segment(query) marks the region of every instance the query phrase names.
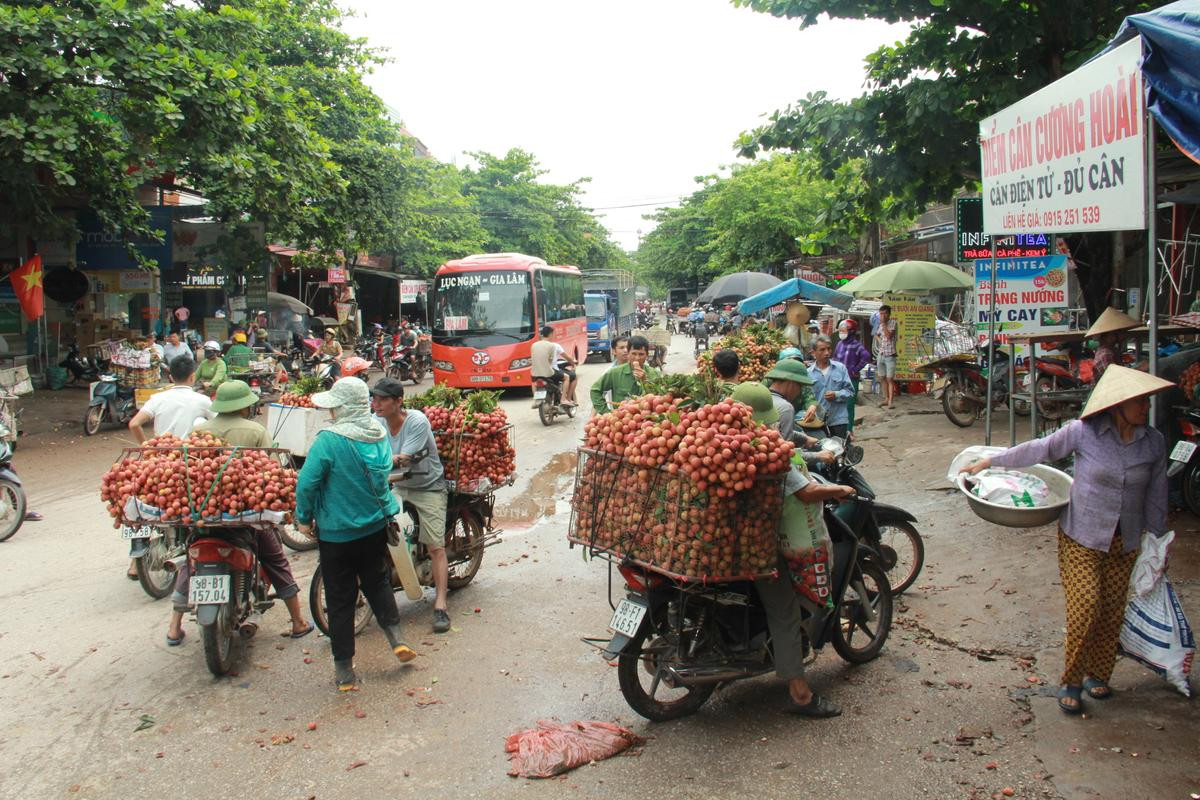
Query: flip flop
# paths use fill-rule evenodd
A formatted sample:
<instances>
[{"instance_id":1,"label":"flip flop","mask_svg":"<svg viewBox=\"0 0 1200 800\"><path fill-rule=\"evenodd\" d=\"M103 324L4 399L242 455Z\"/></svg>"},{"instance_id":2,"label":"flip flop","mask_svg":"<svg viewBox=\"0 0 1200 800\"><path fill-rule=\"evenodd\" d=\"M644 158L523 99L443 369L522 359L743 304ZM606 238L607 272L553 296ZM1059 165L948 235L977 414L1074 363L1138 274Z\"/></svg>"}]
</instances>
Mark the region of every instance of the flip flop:
<instances>
[{"instance_id":1,"label":"flip flop","mask_svg":"<svg viewBox=\"0 0 1200 800\"><path fill-rule=\"evenodd\" d=\"M313 632L315 626L310 623L304 631L295 632L290 630L281 632L280 635L283 638L299 639Z\"/></svg>"},{"instance_id":2,"label":"flip flop","mask_svg":"<svg viewBox=\"0 0 1200 800\"><path fill-rule=\"evenodd\" d=\"M1076 715L1082 713L1082 706L1081 697L1082 687L1078 686L1063 685L1057 693L1058 705L1063 712L1070 715ZM1065 699L1072 699L1076 702L1073 706L1064 704Z\"/></svg>"},{"instance_id":3,"label":"flip flop","mask_svg":"<svg viewBox=\"0 0 1200 800\"><path fill-rule=\"evenodd\" d=\"M1090 697L1097 700L1105 700L1109 699L1113 696L1113 692L1110 686L1105 682L1090 678L1083 680L1082 689L1087 692Z\"/></svg>"},{"instance_id":4,"label":"flip flop","mask_svg":"<svg viewBox=\"0 0 1200 800\"><path fill-rule=\"evenodd\" d=\"M132 581L136 581L140 579L137 574L135 573L127 573L127 578Z\"/></svg>"},{"instance_id":5,"label":"flip flop","mask_svg":"<svg viewBox=\"0 0 1200 800\"><path fill-rule=\"evenodd\" d=\"M807 704L799 704L789 698L789 704L784 708L785 713L816 718L830 718L842 715L841 709L835 706L827 699L815 693Z\"/></svg>"},{"instance_id":6,"label":"flip flop","mask_svg":"<svg viewBox=\"0 0 1200 800\"><path fill-rule=\"evenodd\" d=\"M181 630L178 638L173 638L168 635L166 638L167 645L172 647L179 646L183 642L186 635L185 631Z\"/></svg>"},{"instance_id":7,"label":"flip flop","mask_svg":"<svg viewBox=\"0 0 1200 800\"><path fill-rule=\"evenodd\" d=\"M44 518L42 514L38 512L34 511L27 511L23 520L33 522L42 521Z\"/></svg>"}]
</instances>

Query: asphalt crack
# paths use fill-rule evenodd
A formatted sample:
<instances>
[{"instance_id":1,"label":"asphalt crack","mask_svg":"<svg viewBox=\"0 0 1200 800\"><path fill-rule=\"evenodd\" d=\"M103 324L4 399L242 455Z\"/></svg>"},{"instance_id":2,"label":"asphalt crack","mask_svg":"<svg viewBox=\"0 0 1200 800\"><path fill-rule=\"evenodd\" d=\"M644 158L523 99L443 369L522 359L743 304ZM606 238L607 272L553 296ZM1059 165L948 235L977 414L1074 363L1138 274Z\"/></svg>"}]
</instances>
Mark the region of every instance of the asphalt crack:
<instances>
[{"instance_id":1,"label":"asphalt crack","mask_svg":"<svg viewBox=\"0 0 1200 800\"><path fill-rule=\"evenodd\" d=\"M959 642L938 634L926 626L914 620L902 618L893 620L894 625L901 628L919 633L923 638L971 656L978 660L988 662L995 661L1000 658L1009 658L1026 662L1031 666L1036 663L1036 656L1030 653L1021 653L1002 648L994 648L972 647L964 645Z\"/></svg>"}]
</instances>

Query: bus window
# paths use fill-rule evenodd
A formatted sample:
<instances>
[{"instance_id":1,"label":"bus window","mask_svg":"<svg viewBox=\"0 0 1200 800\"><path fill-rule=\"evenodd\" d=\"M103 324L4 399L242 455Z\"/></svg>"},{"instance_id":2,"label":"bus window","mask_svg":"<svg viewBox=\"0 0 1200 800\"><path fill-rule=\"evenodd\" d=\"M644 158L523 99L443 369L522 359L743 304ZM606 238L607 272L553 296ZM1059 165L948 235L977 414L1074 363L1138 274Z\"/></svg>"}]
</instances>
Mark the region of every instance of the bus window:
<instances>
[{"instance_id":1,"label":"bus window","mask_svg":"<svg viewBox=\"0 0 1200 800\"><path fill-rule=\"evenodd\" d=\"M446 344L480 348L530 339L534 335L533 302L528 273L505 270L477 271L442 276L435 279L434 295L437 300L433 322L434 334Z\"/></svg>"}]
</instances>

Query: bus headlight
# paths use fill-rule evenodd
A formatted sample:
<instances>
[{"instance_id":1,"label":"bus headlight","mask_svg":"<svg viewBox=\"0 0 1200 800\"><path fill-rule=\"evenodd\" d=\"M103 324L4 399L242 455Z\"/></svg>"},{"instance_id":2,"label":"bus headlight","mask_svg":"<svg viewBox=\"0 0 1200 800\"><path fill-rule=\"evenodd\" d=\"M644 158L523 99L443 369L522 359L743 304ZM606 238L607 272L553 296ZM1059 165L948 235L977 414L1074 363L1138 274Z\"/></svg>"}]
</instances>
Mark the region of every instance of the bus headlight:
<instances>
[{"instance_id":1,"label":"bus headlight","mask_svg":"<svg viewBox=\"0 0 1200 800\"><path fill-rule=\"evenodd\" d=\"M598 338L603 339L609 339L609 328L607 324L601 327L599 331Z\"/></svg>"},{"instance_id":2,"label":"bus headlight","mask_svg":"<svg viewBox=\"0 0 1200 800\"><path fill-rule=\"evenodd\" d=\"M512 369L523 369L531 367L531 358L521 358L511 361L509 368Z\"/></svg>"},{"instance_id":3,"label":"bus headlight","mask_svg":"<svg viewBox=\"0 0 1200 800\"><path fill-rule=\"evenodd\" d=\"M445 361L434 361L434 367L439 370L453 372L454 370L454 366L451 362Z\"/></svg>"}]
</instances>

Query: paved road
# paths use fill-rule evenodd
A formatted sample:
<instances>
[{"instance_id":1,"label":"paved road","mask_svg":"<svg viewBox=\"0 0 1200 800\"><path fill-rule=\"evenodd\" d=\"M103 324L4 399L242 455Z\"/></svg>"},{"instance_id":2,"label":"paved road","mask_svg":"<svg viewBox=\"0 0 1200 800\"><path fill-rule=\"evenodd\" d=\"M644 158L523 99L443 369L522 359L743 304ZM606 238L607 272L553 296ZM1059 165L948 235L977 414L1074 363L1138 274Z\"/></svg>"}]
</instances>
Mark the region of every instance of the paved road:
<instances>
[{"instance_id":1,"label":"paved road","mask_svg":"<svg viewBox=\"0 0 1200 800\"><path fill-rule=\"evenodd\" d=\"M561 796L768 797L772 796L986 798L1011 787L1014 797L1183 798L1200 789L1195 708L1137 665L1121 663L1114 683L1122 695L1084 720L1063 720L1049 695L1060 664L1061 612L1051 530L1013 531L980 523L944 488L939 476L952 453L981 437L980 429L954 429L924 398L904 398L889 415L864 403L865 472L883 497L917 513L929 547L929 565L903 605L888 647L876 662L852 669L828 651L812 667L813 681L847 710L836 721L801 721L777 713L784 687L771 677L722 689L694 718L656 726L637 718L621 700L615 674L578 637L603 632L608 616L606 567L565 546L575 449L587 414L543 428L525 395L503 401L518 433L518 483L501 494L497 507L505 541L489 550L476 582L451 597L454 631L438 638L429 633L430 604L399 598L407 632L422 656L410 666L397 666L374 624L360 637L358 664L365 686L349 696L334 692L328 641L316 636L293 642L274 635L287 626L284 610L272 610L232 676L216 680L205 670L196 627L178 649L164 645L167 601L153 601L122 577L126 553L97 500L98 478L124 444L119 431L84 440L79 431L82 396L61 393L40 398L17 463L46 522L27 525L0 553L0 798L156 796L243 798L252 794L279 798ZM503 737L545 718L619 720L650 739L638 757L613 759L548 782L507 779ZM1194 518L1182 517L1175 525L1189 538L1172 559L1181 595L1197 621L1200 570ZM669 367L689 369L688 342L676 336ZM312 553L292 558L303 589L316 563ZM608 367L598 363L580 368L584 389ZM154 724L137 732L142 715Z\"/></svg>"}]
</instances>

